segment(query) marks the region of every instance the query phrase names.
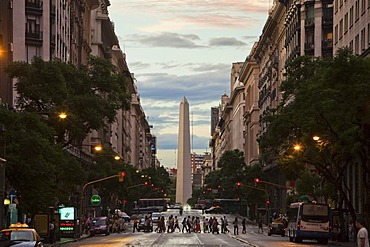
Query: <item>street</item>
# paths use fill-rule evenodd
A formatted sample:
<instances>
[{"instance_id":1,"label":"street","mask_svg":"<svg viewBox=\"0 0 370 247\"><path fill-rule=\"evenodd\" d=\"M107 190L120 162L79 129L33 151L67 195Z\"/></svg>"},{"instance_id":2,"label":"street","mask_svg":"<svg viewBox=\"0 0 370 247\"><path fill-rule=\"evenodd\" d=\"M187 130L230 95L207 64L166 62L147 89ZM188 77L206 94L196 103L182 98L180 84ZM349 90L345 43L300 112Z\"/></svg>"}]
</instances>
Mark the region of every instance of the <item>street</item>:
<instances>
[{"instance_id":1,"label":"street","mask_svg":"<svg viewBox=\"0 0 370 247\"><path fill-rule=\"evenodd\" d=\"M109 247L128 246L169 246L167 247L177 246L233 246L276 247L285 247L290 246L299 247L303 246L308 247L312 246L316 247L327 246L354 246L354 244L347 243L340 245L337 243L331 243L330 241L328 245L319 244L315 241L305 241L301 244L294 243L290 243L287 237L282 237L277 235L267 236L267 227L264 227L264 233L258 233L258 227L254 224L247 224L247 230L246 234L241 234L242 228L240 223L239 226L239 235L233 235L233 229L232 222L235 216L226 214L229 223L228 228L231 232L226 234L198 233L182 233L177 230L173 233L163 233L149 232L151 233L138 232L132 233L132 221L126 225L126 233L113 233L108 236L102 235L86 238L76 242L67 243L63 246L70 246L68 247L79 246L86 246L90 247L105 246ZM222 216L225 216L220 214L214 215L206 214L202 215L202 211L198 210L185 211L183 215L180 217L178 210L170 210L162 213L166 219L171 215L178 216L181 229L181 220L189 215L192 216L207 217L214 216L218 219Z\"/></svg>"}]
</instances>

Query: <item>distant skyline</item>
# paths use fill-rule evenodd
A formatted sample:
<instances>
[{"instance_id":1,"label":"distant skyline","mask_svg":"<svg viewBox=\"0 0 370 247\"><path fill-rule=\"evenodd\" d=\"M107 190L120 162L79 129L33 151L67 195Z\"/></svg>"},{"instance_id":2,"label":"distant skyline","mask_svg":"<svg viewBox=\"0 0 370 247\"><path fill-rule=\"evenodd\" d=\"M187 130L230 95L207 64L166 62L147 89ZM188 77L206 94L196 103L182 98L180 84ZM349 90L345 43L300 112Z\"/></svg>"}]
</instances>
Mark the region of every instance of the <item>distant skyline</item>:
<instances>
[{"instance_id":1,"label":"distant skyline","mask_svg":"<svg viewBox=\"0 0 370 247\"><path fill-rule=\"evenodd\" d=\"M187 98L190 106L191 136L192 151L200 154L209 151L211 108L219 105L221 96L225 93L230 94L230 72L232 63L245 61L254 43L257 42L267 18L269 9L272 5L273 0L239 0L212 0L206 1L180 0L111 0L108 10L122 49L126 55L126 59L131 73L134 73L142 106L147 117L149 124L153 125L152 133L157 136L157 156L162 165L169 167L174 167L176 163L177 140L179 105L183 97Z\"/></svg>"}]
</instances>

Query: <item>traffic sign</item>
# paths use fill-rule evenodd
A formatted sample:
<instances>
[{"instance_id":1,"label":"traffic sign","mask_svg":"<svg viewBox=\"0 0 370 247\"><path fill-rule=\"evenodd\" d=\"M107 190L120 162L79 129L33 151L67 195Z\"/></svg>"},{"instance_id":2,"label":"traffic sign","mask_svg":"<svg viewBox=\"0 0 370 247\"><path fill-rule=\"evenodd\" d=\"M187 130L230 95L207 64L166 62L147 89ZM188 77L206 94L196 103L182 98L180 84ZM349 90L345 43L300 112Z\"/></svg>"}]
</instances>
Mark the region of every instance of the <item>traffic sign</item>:
<instances>
[{"instance_id":1,"label":"traffic sign","mask_svg":"<svg viewBox=\"0 0 370 247\"><path fill-rule=\"evenodd\" d=\"M100 205L101 201L101 197L98 195L92 195L90 200L91 204L96 206L99 205Z\"/></svg>"}]
</instances>

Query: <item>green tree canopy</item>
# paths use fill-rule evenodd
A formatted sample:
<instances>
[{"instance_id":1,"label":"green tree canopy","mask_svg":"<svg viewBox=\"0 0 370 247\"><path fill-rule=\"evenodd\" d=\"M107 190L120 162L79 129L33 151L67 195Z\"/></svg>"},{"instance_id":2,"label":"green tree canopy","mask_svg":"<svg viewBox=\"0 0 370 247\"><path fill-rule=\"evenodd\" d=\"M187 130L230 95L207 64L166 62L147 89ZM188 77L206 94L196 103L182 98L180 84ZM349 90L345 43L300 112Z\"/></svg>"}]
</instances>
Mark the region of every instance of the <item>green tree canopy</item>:
<instances>
[{"instance_id":1,"label":"green tree canopy","mask_svg":"<svg viewBox=\"0 0 370 247\"><path fill-rule=\"evenodd\" d=\"M350 191L345 185L345 172L348 166L355 164L359 159L363 169L364 176L368 176L370 171L367 161L370 141L368 129L370 125L370 59L354 56L347 48L338 51L334 58L324 58L300 57L295 60L288 66L286 79L283 83L281 89L284 93L283 100L280 106L264 119L268 125L267 131L263 134L259 141L262 154L262 160L266 163L272 163L276 162L284 167L288 178L295 179L302 178L304 165L313 165L326 182L333 184L355 219L354 207L348 196ZM293 146L299 144L302 148L298 151L294 151ZM364 180L366 190L370 191L368 181ZM320 138L317 141L313 140L314 135Z\"/></svg>"}]
</instances>

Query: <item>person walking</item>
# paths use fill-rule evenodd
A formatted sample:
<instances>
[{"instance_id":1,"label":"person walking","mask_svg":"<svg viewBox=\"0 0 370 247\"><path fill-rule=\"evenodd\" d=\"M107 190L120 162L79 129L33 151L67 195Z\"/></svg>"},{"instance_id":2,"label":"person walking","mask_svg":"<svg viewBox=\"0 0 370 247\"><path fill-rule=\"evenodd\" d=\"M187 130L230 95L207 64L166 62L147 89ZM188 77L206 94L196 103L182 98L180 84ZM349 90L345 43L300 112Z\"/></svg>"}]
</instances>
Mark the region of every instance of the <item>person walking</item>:
<instances>
[{"instance_id":1,"label":"person walking","mask_svg":"<svg viewBox=\"0 0 370 247\"><path fill-rule=\"evenodd\" d=\"M228 221L225 215L224 218L224 233L229 233L230 232L227 227L228 225Z\"/></svg>"},{"instance_id":2,"label":"person walking","mask_svg":"<svg viewBox=\"0 0 370 247\"><path fill-rule=\"evenodd\" d=\"M213 226L212 230L212 234L216 233L219 234L219 230L218 227L219 223L217 221L216 217L214 217L212 223L212 228Z\"/></svg>"},{"instance_id":3,"label":"person walking","mask_svg":"<svg viewBox=\"0 0 370 247\"><path fill-rule=\"evenodd\" d=\"M233 220L234 231L234 235L238 235L238 219L236 216L234 222Z\"/></svg>"},{"instance_id":4,"label":"person walking","mask_svg":"<svg viewBox=\"0 0 370 247\"><path fill-rule=\"evenodd\" d=\"M182 233L184 233L184 228L185 230L186 233L188 231L187 226L187 219L188 218L184 217L182 223Z\"/></svg>"},{"instance_id":5,"label":"person walking","mask_svg":"<svg viewBox=\"0 0 370 247\"><path fill-rule=\"evenodd\" d=\"M242 227L242 233L245 234L246 232L246 220L244 217L242 221L242 225L243 229Z\"/></svg>"},{"instance_id":6,"label":"person walking","mask_svg":"<svg viewBox=\"0 0 370 247\"><path fill-rule=\"evenodd\" d=\"M181 230L179 226L179 222L177 216L175 216L174 221L173 233L176 229L179 229L179 232L181 232Z\"/></svg>"},{"instance_id":7,"label":"person walking","mask_svg":"<svg viewBox=\"0 0 370 247\"><path fill-rule=\"evenodd\" d=\"M360 247L369 247L369 237L367 229L366 229L364 220L360 219L359 219L357 220L356 221L356 228L358 229L357 238L357 246Z\"/></svg>"},{"instance_id":8,"label":"person walking","mask_svg":"<svg viewBox=\"0 0 370 247\"><path fill-rule=\"evenodd\" d=\"M138 220L136 217L134 220L133 229L133 233L135 233L135 230L139 231L138 226Z\"/></svg>"},{"instance_id":9,"label":"person walking","mask_svg":"<svg viewBox=\"0 0 370 247\"><path fill-rule=\"evenodd\" d=\"M262 219L260 219L258 225L259 229L258 227L258 233L260 233L260 229L262 234L263 234L263 226Z\"/></svg>"}]
</instances>

